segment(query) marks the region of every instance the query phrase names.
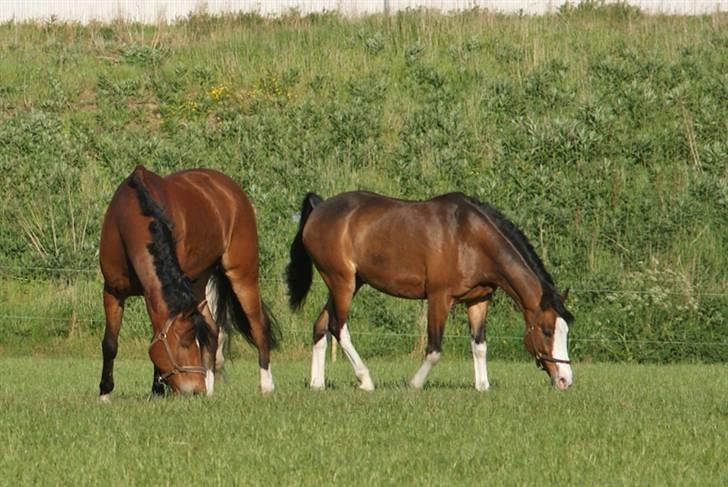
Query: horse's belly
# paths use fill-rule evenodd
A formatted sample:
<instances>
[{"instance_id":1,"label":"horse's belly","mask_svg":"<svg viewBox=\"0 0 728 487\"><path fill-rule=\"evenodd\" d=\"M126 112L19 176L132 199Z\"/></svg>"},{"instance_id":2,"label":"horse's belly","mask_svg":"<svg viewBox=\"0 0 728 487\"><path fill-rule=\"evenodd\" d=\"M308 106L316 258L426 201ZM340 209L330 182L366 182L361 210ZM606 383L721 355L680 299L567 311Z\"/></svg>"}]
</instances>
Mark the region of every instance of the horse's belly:
<instances>
[{"instance_id":1,"label":"horse's belly","mask_svg":"<svg viewBox=\"0 0 728 487\"><path fill-rule=\"evenodd\" d=\"M357 269L357 274L367 283L376 289L380 291L393 296L411 299L423 299L426 297L425 290L425 283L424 274L405 269L397 269L396 266L379 269Z\"/></svg>"}]
</instances>

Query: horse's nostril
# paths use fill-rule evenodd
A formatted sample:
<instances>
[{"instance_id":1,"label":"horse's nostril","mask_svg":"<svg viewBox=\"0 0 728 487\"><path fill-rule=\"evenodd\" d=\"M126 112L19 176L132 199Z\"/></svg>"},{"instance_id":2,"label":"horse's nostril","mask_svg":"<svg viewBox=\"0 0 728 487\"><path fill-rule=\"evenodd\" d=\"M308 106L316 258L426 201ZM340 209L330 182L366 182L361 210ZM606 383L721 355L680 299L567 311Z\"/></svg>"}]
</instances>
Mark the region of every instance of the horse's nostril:
<instances>
[{"instance_id":1,"label":"horse's nostril","mask_svg":"<svg viewBox=\"0 0 728 487\"><path fill-rule=\"evenodd\" d=\"M562 377L563 378L559 378L557 382L557 387L560 389L564 390L568 388L569 386L569 384L566 379Z\"/></svg>"}]
</instances>

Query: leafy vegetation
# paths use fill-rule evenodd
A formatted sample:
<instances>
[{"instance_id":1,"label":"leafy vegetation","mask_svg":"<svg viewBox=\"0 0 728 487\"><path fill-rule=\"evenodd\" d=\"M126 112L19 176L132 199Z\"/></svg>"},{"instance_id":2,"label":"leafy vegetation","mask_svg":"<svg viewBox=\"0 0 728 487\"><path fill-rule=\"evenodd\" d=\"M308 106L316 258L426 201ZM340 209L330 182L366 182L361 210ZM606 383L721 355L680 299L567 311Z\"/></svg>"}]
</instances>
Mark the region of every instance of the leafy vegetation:
<instances>
[{"instance_id":1,"label":"leafy vegetation","mask_svg":"<svg viewBox=\"0 0 728 487\"><path fill-rule=\"evenodd\" d=\"M404 198L425 198L448 191L462 191L498 206L528 235L560 287L572 286L570 306L577 318L571 348L576 359L684 360L724 361L728 356L728 252L728 15L694 17L647 16L627 6L588 4L545 17L506 16L477 11L445 16L422 10L347 20L332 14L268 19L247 15L216 17L198 13L173 25L97 24L4 24L0 28L0 274L1 343L8 349L69 336L97 338L103 323L99 277L95 270L100 222L113 190L137 163L163 174L195 166L215 167L236 179L250 195L258 211L264 293L284 326L285 348L295 351L308 341L312 321L325 297L320 279L303 314L295 316L287 312L283 272L301 198L309 190L326 196L360 187ZM364 356L417 349L423 305L391 299L366 289L355 299L351 328ZM500 295L490 315L491 354L504 358L523 358L521 318ZM141 338L149 334L141 305L129 307L124 335ZM448 334L463 337L465 318L459 310L450 321ZM451 350L467 353L467 341L449 339Z\"/></svg>"}]
</instances>

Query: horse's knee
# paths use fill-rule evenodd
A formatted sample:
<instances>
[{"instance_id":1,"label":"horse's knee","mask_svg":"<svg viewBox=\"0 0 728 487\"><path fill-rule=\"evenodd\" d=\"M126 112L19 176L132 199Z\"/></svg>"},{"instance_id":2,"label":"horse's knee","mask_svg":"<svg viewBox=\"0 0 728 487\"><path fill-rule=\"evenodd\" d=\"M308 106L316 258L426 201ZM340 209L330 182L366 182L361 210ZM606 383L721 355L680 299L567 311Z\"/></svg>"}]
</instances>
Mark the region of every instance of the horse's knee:
<instances>
[{"instance_id":1,"label":"horse's knee","mask_svg":"<svg viewBox=\"0 0 728 487\"><path fill-rule=\"evenodd\" d=\"M118 339L110 335L105 335L102 341L102 352L105 359L113 359L116 357L118 350Z\"/></svg>"}]
</instances>

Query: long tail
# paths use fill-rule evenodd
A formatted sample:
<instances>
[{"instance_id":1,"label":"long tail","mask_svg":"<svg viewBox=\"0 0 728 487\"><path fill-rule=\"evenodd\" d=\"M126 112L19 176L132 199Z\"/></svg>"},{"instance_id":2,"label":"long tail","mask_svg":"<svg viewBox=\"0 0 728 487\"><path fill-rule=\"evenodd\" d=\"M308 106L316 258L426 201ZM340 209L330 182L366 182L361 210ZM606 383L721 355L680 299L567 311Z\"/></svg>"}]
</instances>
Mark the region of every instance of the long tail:
<instances>
[{"instance_id":1,"label":"long tail","mask_svg":"<svg viewBox=\"0 0 728 487\"><path fill-rule=\"evenodd\" d=\"M219 266L211 275L206 291L209 307L217 324L224 327L228 332L232 325L240 332L248 343L255 345L249 320L241 305L223 268ZM280 328L277 321L267 305L263 301L263 324L265 336L269 349L273 349L277 347L280 337Z\"/></svg>"},{"instance_id":2,"label":"long tail","mask_svg":"<svg viewBox=\"0 0 728 487\"><path fill-rule=\"evenodd\" d=\"M302 204L298 231L291 245L290 252L290 262L286 269L286 277L289 293L289 304L292 310L296 310L301 308L309 291L312 282L313 274L312 260L305 248L303 242L303 230L310 215L313 209L324 200L314 193L310 192L305 195Z\"/></svg>"}]
</instances>

